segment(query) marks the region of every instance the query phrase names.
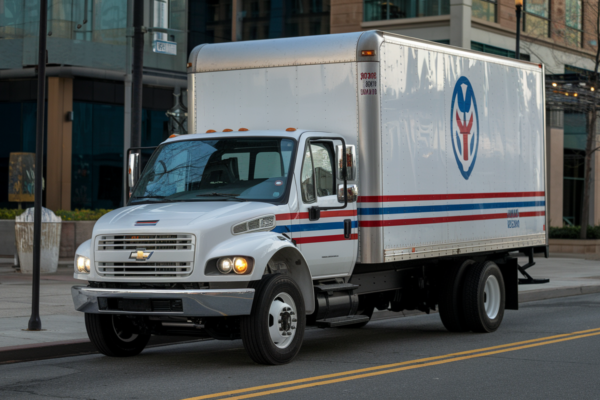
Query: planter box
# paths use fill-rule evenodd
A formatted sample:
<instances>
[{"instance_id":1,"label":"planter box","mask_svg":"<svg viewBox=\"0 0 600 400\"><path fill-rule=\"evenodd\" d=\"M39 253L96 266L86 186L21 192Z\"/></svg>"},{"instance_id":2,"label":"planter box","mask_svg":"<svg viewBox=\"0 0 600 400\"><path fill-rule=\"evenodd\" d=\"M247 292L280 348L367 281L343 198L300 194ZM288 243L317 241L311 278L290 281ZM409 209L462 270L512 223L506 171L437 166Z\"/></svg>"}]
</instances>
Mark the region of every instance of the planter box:
<instances>
[{"instance_id":1,"label":"planter box","mask_svg":"<svg viewBox=\"0 0 600 400\"><path fill-rule=\"evenodd\" d=\"M75 257L75 252L80 244L92 237L92 232L96 221L63 221L62 226L60 249L59 257L62 258Z\"/></svg>"},{"instance_id":2,"label":"planter box","mask_svg":"<svg viewBox=\"0 0 600 400\"><path fill-rule=\"evenodd\" d=\"M600 254L600 239L588 239L584 240L578 239L549 239L550 253L566 253L589 254Z\"/></svg>"},{"instance_id":3,"label":"planter box","mask_svg":"<svg viewBox=\"0 0 600 400\"><path fill-rule=\"evenodd\" d=\"M59 257L64 258L74 257L77 247L86 240L91 239L94 225L97 221L63 221L62 224ZM16 254L15 237L15 220L0 220L0 257L8 257L12 258Z\"/></svg>"}]
</instances>

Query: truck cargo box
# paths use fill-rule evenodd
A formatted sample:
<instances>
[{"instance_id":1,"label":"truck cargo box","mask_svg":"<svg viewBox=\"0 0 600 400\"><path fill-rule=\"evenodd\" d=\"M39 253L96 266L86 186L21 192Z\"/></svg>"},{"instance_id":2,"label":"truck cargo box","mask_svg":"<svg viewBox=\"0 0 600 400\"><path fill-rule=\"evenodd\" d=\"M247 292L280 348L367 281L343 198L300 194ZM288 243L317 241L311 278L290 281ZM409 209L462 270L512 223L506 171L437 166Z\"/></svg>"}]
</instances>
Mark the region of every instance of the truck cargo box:
<instances>
[{"instance_id":1,"label":"truck cargo box","mask_svg":"<svg viewBox=\"0 0 600 400\"><path fill-rule=\"evenodd\" d=\"M339 133L357 147L359 178L359 263L377 263L530 247L546 245L545 140L544 68L539 65L377 31L346 34L200 46L191 54L190 132L224 128L275 129L294 127Z\"/></svg>"}]
</instances>

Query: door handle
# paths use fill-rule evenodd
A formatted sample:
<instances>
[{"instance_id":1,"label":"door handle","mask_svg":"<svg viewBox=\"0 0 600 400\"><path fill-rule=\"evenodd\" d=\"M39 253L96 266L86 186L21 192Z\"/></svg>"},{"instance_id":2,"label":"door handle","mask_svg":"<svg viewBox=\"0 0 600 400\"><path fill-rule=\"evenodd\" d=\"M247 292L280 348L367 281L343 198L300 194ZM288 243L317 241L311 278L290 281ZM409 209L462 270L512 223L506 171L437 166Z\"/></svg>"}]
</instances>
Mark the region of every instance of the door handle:
<instances>
[{"instance_id":1,"label":"door handle","mask_svg":"<svg viewBox=\"0 0 600 400\"><path fill-rule=\"evenodd\" d=\"M350 239L351 237L352 221L349 219L345 219L344 222L344 235L345 239Z\"/></svg>"}]
</instances>

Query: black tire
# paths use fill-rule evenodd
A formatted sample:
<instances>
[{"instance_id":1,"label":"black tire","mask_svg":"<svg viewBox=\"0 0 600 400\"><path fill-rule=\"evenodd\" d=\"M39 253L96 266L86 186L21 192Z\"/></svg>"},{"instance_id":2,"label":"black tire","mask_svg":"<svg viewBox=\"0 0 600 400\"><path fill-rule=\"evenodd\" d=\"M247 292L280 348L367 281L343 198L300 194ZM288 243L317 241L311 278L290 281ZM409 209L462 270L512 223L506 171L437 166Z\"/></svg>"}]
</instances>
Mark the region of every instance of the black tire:
<instances>
[{"instance_id":1,"label":"black tire","mask_svg":"<svg viewBox=\"0 0 600 400\"><path fill-rule=\"evenodd\" d=\"M502 274L498 266L493 261L485 261L469 269L466 274L463 291L463 306L466 322L469 329L474 332L493 332L497 330L503 319L505 303L505 288ZM486 283L489 279L491 287L497 287L500 293L495 295L486 293ZM486 305L497 303L497 312L487 315L491 311L486 311ZM491 307L494 312L496 308Z\"/></svg>"},{"instance_id":2,"label":"black tire","mask_svg":"<svg viewBox=\"0 0 600 400\"><path fill-rule=\"evenodd\" d=\"M304 301L299 288L292 278L287 275L277 274L265 275L260 281L252 281L249 286L255 288L255 295L252 308L251 315L242 317L241 322L241 334L244 347L252 360L259 364L276 365L288 363L296 357L302 345L306 321ZM295 332L291 342L284 348L278 347L272 339L268 327L276 323L269 315L269 311L277 296L283 293L291 297L295 304L296 311Z\"/></svg>"},{"instance_id":3,"label":"black tire","mask_svg":"<svg viewBox=\"0 0 600 400\"><path fill-rule=\"evenodd\" d=\"M93 314L85 313L85 320L86 330L91 341L100 353L112 357L128 357L137 355L146 347L151 335L147 334L135 333L135 326L125 316L113 315ZM117 334L117 330L122 335Z\"/></svg>"},{"instance_id":4,"label":"black tire","mask_svg":"<svg viewBox=\"0 0 600 400\"><path fill-rule=\"evenodd\" d=\"M445 277L440 293L439 306L439 311L440 317L445 328L451 332L464 332L469 330L468 326L465 319L463 308L463 285L465 273L476 263L472 260L465 260L461 265L453 266Z\"/></svg>"}]
</instances>

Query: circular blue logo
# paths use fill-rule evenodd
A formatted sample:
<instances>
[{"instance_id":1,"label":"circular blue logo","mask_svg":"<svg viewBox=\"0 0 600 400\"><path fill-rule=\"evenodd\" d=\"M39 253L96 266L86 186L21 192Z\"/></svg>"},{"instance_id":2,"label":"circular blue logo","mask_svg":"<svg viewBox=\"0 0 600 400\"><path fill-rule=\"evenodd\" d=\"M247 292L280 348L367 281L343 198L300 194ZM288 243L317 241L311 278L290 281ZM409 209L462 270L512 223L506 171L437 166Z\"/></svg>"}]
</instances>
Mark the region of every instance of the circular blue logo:
<instances>
[{"instance_id":1,"label":"circular blue logo","mask_svg":"<svg viewBox=\"0 0 600 400\"><path fill-rule=\"evenodd\" d=\"M451 112L451 140L456 161L460 172L466 181L468 180L472 172L476 162L479 140L479 121L476 101L472 85L466 77L462 76L457 81L452 95Z\"/></svg>"}]
</instances>

